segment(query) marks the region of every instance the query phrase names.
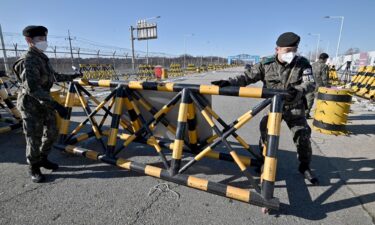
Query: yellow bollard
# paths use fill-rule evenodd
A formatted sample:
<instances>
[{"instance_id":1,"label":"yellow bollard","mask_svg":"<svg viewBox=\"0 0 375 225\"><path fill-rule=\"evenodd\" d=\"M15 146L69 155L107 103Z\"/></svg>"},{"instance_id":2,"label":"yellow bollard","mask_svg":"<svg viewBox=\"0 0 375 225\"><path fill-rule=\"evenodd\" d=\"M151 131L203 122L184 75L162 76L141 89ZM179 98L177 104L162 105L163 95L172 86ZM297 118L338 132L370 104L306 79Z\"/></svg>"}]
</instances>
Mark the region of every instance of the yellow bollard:
<instances>
[{"instance_id":1,"label":"yellow bollard","mask_svg":"<svg viewBox=\"0 0 375 225\"><path fill-rule=\"evenodd\" d=\"M338 135L346 134L347 132L345 128L347 121L347 117L349 113L350 109L351 100L350 89L344 89L330 88L320 87L318 91L318 96L317 98L316 107L314 115L313 128L318 131L325 134Z\"/></svg>"}]
</instances>

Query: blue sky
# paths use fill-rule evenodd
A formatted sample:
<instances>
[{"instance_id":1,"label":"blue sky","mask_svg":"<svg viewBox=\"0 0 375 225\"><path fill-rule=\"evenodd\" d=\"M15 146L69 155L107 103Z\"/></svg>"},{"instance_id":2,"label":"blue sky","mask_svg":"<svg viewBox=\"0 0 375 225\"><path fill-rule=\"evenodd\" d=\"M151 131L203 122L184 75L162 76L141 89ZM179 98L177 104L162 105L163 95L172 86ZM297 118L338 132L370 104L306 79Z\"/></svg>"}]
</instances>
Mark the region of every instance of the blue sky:
<instances>
[{"instance_id":1,"label":"blue sky","mask_svg":"<svg viewBox=\"0 0 375 225\"><path fill-rule=\"evenodd\" d=\"M216 55L225 56L243 53L265 55L272 54L275 46L275 41L281 32L292 31L302 36L300 51L304 53L316 49L317 37L308 35L308 33L320 33L322 41L320 45L325 51L329 41L329 49L328 53L334 55L338 38L340 23L340 19L322 19L327 15L345 17L340 53L351 47L357 47L364 51L375 50L375 37L374 20L375 0L282 0L254 1L248 0L216 1L188 0L190 1L142 0L129 1L111 0L102 1L96 0L0 0L0 23L4 32L21 32L26 25L39 24L47 26L51 35L66 35L69 28L73 36L75 36L102 43L126 48L130 48L129 26L135 24L138 19L161 16L157 21L159 28L159 39L149 41L149 50L153 52L162 52L176 54L184 54L184 35L194 33L193 37L187 37L187 53L194 55ZM146 42L137 42L136 49L146 51ZM62 39L63 44L67 44L66 40ZM78 42L73 41L73 45L78 45Z\"/></svg>"}]
</instances>

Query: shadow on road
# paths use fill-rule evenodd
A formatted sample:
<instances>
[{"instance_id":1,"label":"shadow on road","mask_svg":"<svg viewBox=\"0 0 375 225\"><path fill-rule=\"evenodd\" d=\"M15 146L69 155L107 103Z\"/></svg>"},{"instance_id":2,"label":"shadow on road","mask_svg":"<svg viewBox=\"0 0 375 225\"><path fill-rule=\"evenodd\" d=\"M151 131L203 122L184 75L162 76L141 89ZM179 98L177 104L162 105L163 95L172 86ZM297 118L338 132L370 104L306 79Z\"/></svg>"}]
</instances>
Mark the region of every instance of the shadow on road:
<instances>
[{"instance_id":1,"label":"shadow on road","mask_svg":"<svg viewBox=\"0 0 375 225\"><path fill-rule=\"evenodd\" d=\"M281 203L281 210L276 214L292 215L310 220L321 220L327 217L327 214L344 209L375 201L375 193L366 194L355 197L346 198L348 190L341 194L346 184L354 185L371 184L375 184L375 160L371 160L364 158L346 158L334 157L328 158L320 156L313 156L313 167L319 176L321 184L319 187L314 187L306 183L302 176L297 171L297 165L296 152L284 150L278 150L278 166L276 191L278 188L285 189L288 195L289 203ZM130 177L143 175L133 172L121 170L105 164L80 157L74 156L54 151L51 155L52 160L58 162L61 168L59 170L48 175L48 183L62 178L77 179L101 178L108 179ZM236 165L232 163L209 159L204 159L185 172L188 174L194 174L200 177L204 177L214 181L244 188L250 188L249 184L243 177ZM2 148L0 154L0 163L12 163L25 164L24 139L22 133L10 133L0 137L0 142L3 146L4 141L7 140L8 146L16 146L11 148ZM162 167L162 165L159 161L154 149L140 144L134 144L121 153L121 157L130 158L136 154L134 161L140 161ZM101 145L95 140L91 140L84 146L92 149ZM239 150L239 146L231 143L238 153L245 155L250 155L244 150ZM182 164L183 166L191 157L191 155L186 154ZM170 150L164 150L168 158L170 158ZM226 151L222 147L219 151ZM314 195L311 195L310 191L314 191ZM252 146L254 150L258 146ZM284 180L285 185L281 184ZM318 192L318 197L311 197L317 195Z\"/></svg>"}]
</instances>

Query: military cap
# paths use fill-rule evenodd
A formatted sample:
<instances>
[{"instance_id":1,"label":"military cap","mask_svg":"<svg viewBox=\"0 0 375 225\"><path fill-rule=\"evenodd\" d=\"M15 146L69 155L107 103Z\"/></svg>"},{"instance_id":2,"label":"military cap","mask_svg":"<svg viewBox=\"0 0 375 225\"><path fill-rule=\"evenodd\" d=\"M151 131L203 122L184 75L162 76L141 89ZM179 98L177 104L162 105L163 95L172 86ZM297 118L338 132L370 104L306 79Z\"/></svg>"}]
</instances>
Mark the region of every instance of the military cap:
<instances>
[{"instance_id":1,"label":"military cap","mask_svg":"<svg viewBox=\"0 0 375 225\"><path fill-rule=\"evenodd\" d=\"M47 36L48 30L46 27L42 26L37 26L32 25L25 27L23 30L23 34L25 37L29 37L32 38L38 36Z\"/></svg>"},{"instance_id":2,"label":"military cap","mask_svg":"<svg viewBox=\"0 0 375 225\"><path fill-rule=\"evenodd\" d=\"M288 32L281 34L278 38L276 44L280 47L297 47L300 41L300 36L292 32Z\"/></svg>"},{"instance_id":3,"label":"military cap","mask_svg":"<svg viewBox=\"0 0 375 225\"><path fill-rule=\"evenodd\" d=\"M322 53L319 55L319 59L324 59L322 60L329 58L329 55L326 53Z\"/></svg>"}]
</instances>

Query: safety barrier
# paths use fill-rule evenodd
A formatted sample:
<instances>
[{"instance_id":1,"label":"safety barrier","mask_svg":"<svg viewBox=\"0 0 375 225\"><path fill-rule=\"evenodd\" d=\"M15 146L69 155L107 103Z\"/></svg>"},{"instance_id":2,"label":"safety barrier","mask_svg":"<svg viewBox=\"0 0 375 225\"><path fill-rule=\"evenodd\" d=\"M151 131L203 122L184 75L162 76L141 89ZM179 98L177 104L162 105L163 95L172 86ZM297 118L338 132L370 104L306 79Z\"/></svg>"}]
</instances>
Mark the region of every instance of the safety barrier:
<instances>
[{"instance_id":1,"label":"safety barrier","mask_svg":"<svg viewBox=\"0 0 375 225\"><path fill-rule=\"evenodd\" d=\"M207 68L209 70L207 71L215 70L215 66L213 64L209 64Z\"/></svg>"},{"instance_id":2,"label":"safety barrier","mask_svg":"<svg viewBox=\"0 0 375 225\"><path fill-rule=\"evenodd\" d=\"M197 71L197 69L195 65L193 64L188 64L188 67L186 68L186 72L191 73L196 73Z\"/></svg>"},{"instance_id":3,"label":"safety barrier","mask_svg":"<svg viewBox=\"0 0 375 225\"><path fill-rule=\"evenodd\" d=\"M20 89L20 87L18 83L15 79L14 77L2 76L4 77L0 77L1 81L0 81L2 86L4 87L8 94L8 99L12 100L16 100L17 98L18 92Z\"/></svg>"},{"instance_id":4,"label":"safety barrier","mask_svg":"<svg viewBox=\"0 0 375 225\"><path fill-rule=\"evenodd\" d=\"M369 99L374 99L375 95L375 67L371 66L363 66L361 67L360 67L356 75L353 76L351 82L351 90L358 96L360 96Z\"/></svg>"},{"instance_id":5,"label":"safety barrier","mask_svg":"<svg viewBox=\"0 0 375 225\"><path fill-rule=\"evenodd\" d=\"M319 87L318 93L316 107L314 114L313 128L318 131L325 134L340 135L347 134L346 127L347 120L350 109L351 100L352 98L350 89L343 89L333 88Z\"/></svg>"},{"instance_id":6,"label":"safety barrier","mask_svg":"<svg viewBox=\"0 0 375 225\"><path fill-rule=\"evenodd\" d=\"M71 82L65 104L69 112L61 121L59 142L56 147L67 152L93 159L147 175L163 179L183 185L259 206L270 209L279 209L279 200L273 196L276 176L277 155L284 97L287 93L280 90L265 89L254 87L221 87L210 85L201 85L131 81L127 83L107 80L83 80ZM204 158L210 158L218 160L230 161L237 165L255 191L218 183L186 174L185 171ZM203 95L219 95L258 98L267 98L231 123L226 123L209 105ZM249 145L235 132L239 129L270 104L270 109L268 123L268 136L264 157L251 149ZM143 143L152 146L163 164L162 168L143 164L118 157L119 153L125 150L133 142ZM69 129L73 102L76 94L80 100L87 118L73 129ZM155 91L175 94L164 106L157 108L144 98L141 92L151 92ZM84 86L112 87L112 92L101 101L95 98ZM215 134L203 139L198 135L197 124L197 116L201 116L202 120L207 122ZM76 144L94 136L103 148L103 152L99 152L77 146ZM252 157L237 154L230 143L226 140L230 135L234 137L243 148L250 153ZM154 130L160 125L174 135L174 139L161 139L155 136ZM248 169L249 165L259 167L263 164L261 184L258 183ZM177 121L172 122L166 116L178 105ZM184 153L194 154L194 159L189 159L187 163L183 162ZM225 145L226 153L213 150L221 143ZM108 116L112 118L110 128L105 130L104 124ZM89 122L91 127L90 132L79 133ZM95 118L101 110L105 112L99 123ZM173 151L169 161L163 149ZM93 110L87 102L92 102L97 106ZM121 147L117 147L119 140L125 141ZM103 139L104 135L108 137L107 145ZM83 100L86 95L87 103ZM222 130L215 122L221 125Z\"/></svg>"},{"instance_id":7,"label":"safety barrier","mask_svg":"<svg viewBox=\"0 0 375 225\"><path fill-rule=\"evenodd\" d=\"M116 73L112 64L79 64L80 68L80 72L83 73L83 77L86 79L106 79L117 80L119 79Z\"/></svg>"},{"instance_id":8,"label":"safety barrier","mask_svg":"<svg viewBox=\"0 0 375 225\"><path fill-rule=\"evenodd\" d=\"M330 85L339 85L340 82L339 82L336 69L334 68L336 67L331 67L329 70L329 81L328 81Z\"/></svg>"},{"instance_id":9,"label":"safety barrier","mask_svg":"<svg viewBox=\"0 0 375 225\"><path fill-rule=\"evenodd\" d=\"M141 64L142 65L139 65L136 79L139 80L144 80L148 81L150 80L154 80L156 79L154 73L154 65L150 65L146 64L145 65Z\"/></svg>"},{"instance_id":10,"label":"safety barrier","mask_svg":"<svg viewBox=\"0 0 375 225\"><path fill-rule=\"evenodd\" d=\"M170 69L168 71L168 76L171 77L176 77L183 76L183 72L180 64L176 64L172 63L170 66Z\"/></svg>"},{"instance_id":11,"label":"safety barrier","mask_svg":"<svg viewBox=\"0 0 375 225\"><path fill-rule=\"evenodd\" d=\"M1 103L0 104L1 108L9 110L9 111L13 116L13 118L4 118L0 116L0 122L6 123L11 125L0 127L0 133L3 133L20 128L21 126L21 114L10 99L9 96L10 96L4 84L5 84L1 78L0 79L0 102L3 102L5 105Z\"/></svg>"}]
</instances>

